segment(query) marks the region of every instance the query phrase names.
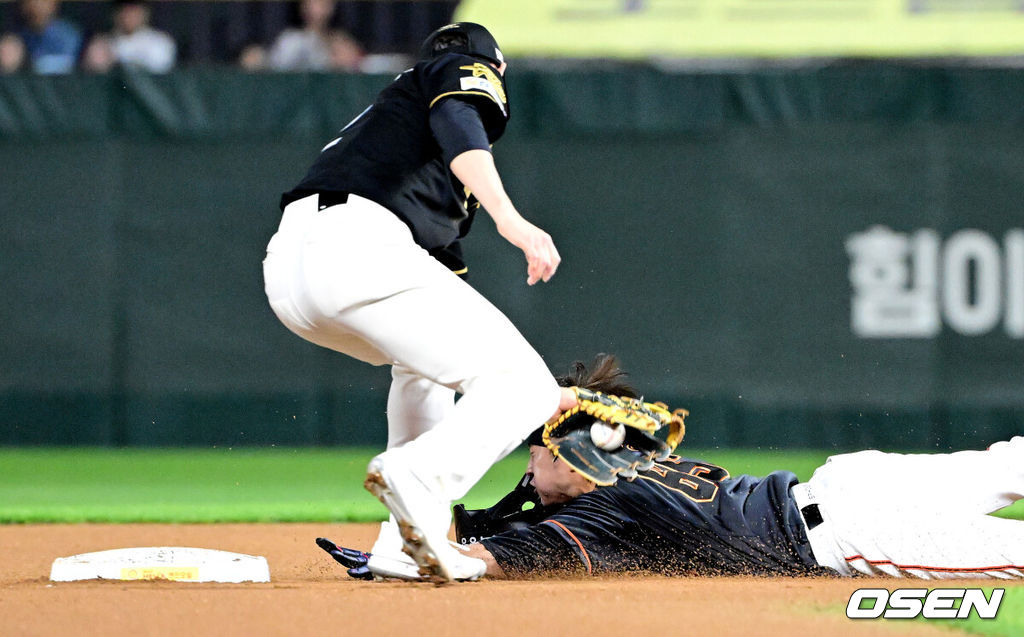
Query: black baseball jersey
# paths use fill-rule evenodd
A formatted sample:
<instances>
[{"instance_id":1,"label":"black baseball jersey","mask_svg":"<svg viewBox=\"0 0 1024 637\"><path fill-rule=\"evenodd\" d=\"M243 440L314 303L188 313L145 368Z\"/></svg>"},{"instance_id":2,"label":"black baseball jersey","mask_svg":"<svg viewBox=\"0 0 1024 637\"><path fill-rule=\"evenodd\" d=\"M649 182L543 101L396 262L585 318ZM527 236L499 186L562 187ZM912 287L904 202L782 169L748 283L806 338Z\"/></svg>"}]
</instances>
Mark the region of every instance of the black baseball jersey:
<instances>
[{"instance_id":1,"label":"black baseball jersey","mask_svg":"<svg viewBox=\"0 0 1024 637\"><path fill-rule=\"evenodd\" d=\"M600 573L639 571L674 575L775 574L799 574L832 573L815 562L800 514L789 490L798 480L794 474L782 470L761 478L742 476L731 478L725 469L702 461L672 456L630 481L622 480L573 499L544 521L481 540L507 574L520 576L560 570Z\"/></svg>"},{"instance_id":2,"label":"black baseball jersey","mask_svg":"<svg viewBox=\"0 0 1024 637\"><path fill-rule=\"evenodd\" d=\"M431 111L447 99L463 100L474 107L468 111L477 114L486 132L486 144L495 142L503 133L509 116L506 88L502 76L490 65L472 56L450 53L417 64L401 74L379 94L375 102L342 130L339 137L327 144L302 181L293 189L282 196L280 207L313 193L346 193L359 195L380 204L400 217L411 228L416 243L435 254L446 251L458 255L457 240L467 232L476 205L462 184L451 174L443 151L431 127Z\"/></svg>"}]
</instances>

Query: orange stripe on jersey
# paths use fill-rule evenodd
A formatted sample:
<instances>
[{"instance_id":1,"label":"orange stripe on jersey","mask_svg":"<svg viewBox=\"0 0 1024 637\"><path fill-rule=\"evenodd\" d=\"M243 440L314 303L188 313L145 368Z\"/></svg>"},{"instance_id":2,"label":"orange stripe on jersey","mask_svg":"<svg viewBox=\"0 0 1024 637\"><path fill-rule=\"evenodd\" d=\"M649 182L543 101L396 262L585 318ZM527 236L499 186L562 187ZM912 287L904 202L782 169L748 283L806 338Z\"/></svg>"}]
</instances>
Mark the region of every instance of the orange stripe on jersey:
<instances>
[{"instance_id":1,"label":"orange stripe on jersey","mask_svg":"<svg viewBox=\"0 0 1024 637\"><path fill-rule=\"evenodd\" d=\"M556 526L566 533L578 546L583 556L587 571L587 574L592 574L592 565L587 551L579 540L569 529L559 522L554 520L544 520L544 523L548 523Z\"/></svg>"},{"instance_id":2,"label":"orange stripe on jersey","mask_svg":"<svg viewBox=\"0 0 1024 637\"><path fill-rule=\"evenodd\" d=\"M898 564L889 560L870 560L861 555L850 556L843 559L848 562L859 560L864 561L872 565L891 565L901 569L910 570L918 570L944 572L974 572L995 571L1011 569L1024 570L1024 565L1012 565L1012 564L997 566L975 567L944 567L917 565L908 565Z\"/></svg>"}]
</instances>

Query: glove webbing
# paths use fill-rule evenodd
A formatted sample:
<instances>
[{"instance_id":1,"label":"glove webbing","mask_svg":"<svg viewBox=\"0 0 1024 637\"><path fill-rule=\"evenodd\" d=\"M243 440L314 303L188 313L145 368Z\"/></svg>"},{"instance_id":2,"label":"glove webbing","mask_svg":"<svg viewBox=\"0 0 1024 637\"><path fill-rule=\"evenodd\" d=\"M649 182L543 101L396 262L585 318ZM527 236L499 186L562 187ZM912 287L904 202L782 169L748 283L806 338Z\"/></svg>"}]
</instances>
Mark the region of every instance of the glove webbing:
<instances>
[{"instance_id":1,"label":"glove webbing","mask_svg":"<svg viewBox=\"0 0 1024 637\"><path fill-rule=\"evenodd\" d=\"M550 436L559 437L567 432L559 430L559 426L580 412L585 413L612 426L621 424L650 433L656 432L663 426L668 425L670 429L666 442L674 450L682 440L685 434L685 417L689 415L688 410L680 408L670 412L665 403L660 402L650 403L634 398L624 398L574 386L578 405L564 412L555 420L546 424L544 431L544 441L547 445Z\"/></svg>"}]
</instances>

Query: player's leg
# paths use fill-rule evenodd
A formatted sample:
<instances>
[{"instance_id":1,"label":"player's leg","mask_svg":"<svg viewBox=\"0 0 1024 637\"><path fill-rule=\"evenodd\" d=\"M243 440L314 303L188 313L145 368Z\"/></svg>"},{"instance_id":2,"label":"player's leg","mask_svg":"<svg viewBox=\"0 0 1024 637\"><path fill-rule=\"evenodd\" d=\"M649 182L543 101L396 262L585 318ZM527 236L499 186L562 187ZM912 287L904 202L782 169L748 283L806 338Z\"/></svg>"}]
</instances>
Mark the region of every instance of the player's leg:
<instances>
[{"instance_id":1,"label":"player's leg","mask_svg":"<svg viewBox=\"0 0 1024 637\"><path fill-rule=\"evenodd\" d=\"M392 381L389 391L387 407L388 433L388 448L401 445L417 437L445 418L454 406L455 391L418 374L404 365L397 364L392 367Z\"/></svg>"},{"instance_id":2,"label":"player's leg","mask_svg":"<svg viewBox=\"0 0 1024 637\"><path fill-rule=\"evenodd\" d=\"M402 365L393 365L387 405L388 447L398 446L413 439L444 418L454 404L455 391L420 376ZM294 300L293 291L302 287L279 283L273 279L285 268L275 262L281 255L268 256L265 266L272 309L284 325L307 341L375 365L387 364L391 359L375 346L336 321L326 321L312 312L313 320L305 318L299 308L310 303Z\"/></svg>"},{"instance_id":3,"label":"player's leg","mask_svg":"<svg viewBox=\"0 0 1024 637\"><path fill-rule=\"evenodd\" d=\"M349 330L333 316L324 316L323 307L352 301L338 298L318 299L308 285L311 278L320 278L315 265L307 263L306 247L309 238L341 244L334 253L340 256L357 254L350 242L357 233L355 228L322 228L323 222L339 215L358 215L344 206L332 210L320 211L315 196L292 204L287 208L279 231L270 242L264 264L266 290L271 307L283 324L302 338L319 345L376 365L388 363L392 360L372 344ZM443 418L454 404L454 391L422 377L399 365L392 367L393 380L388 397L388 447L396 446L411 440ZM393 516L381 525L378 538L372 549L375 560L399 563L408 559L402 551L403 543ZM326 267L332 273L350 273L357 264L340 262ZM383 218L386 229L401 236L406 230L391 223L392 219ZM369 223L380 225L378 213Z\"/></svg>"},{"instance_id":4,"label":"player's leg","mask_svg":"<svg viewBox=\"0 0 1024 637\"><path fill-rule=\"evenodd\" d=\"M885 453L873 450L832 457L818 472L827 473L834 489L841 489L845 501L865 502L876 508L909 509L962 514L994 512L1024 497L1024 437L1018 436L1011 440L997 443L984 450L968 450L945 454L905 454Z\"/></svg>"},{"instance_id":5,"label":"player's leg","mask_svg":"<svg viewBox=\"0 0 1024 637\"><path fill-rule=\"evenodd\" d=\"M410 290L382 302L360 307L347 319L348 325L369 331L393 314L417 316L416 324L380 340L404 365L440 383L457 388L464 394L444 420L419 437L376 458L370 468L370 488L386 503L404 527L405 548L426 570L446 578L474 578L484 574L484 563L462 556L447 544L451 501L464 495L492 464L518 445L525 436L554 412L559 400L558 388L543 362L503 315L453 275L454 286L441 283L433 287ZM454 320L472 328L461 332L446 329Z\"/></svg>"},{"instance_id":6,"label":"player's leg","mask_svg":"<svg viewBox=\"0 0 1024 637\"><path fill-rule=\"evenodd\" d=\"M513 449L530 431L552 414L560 399L558 389L546 366L497 310L463 290L443 287L411 290L379 303L359 308L347 323L370 331L395 310L419 308L417 312L398 312L418 317L415 327L394 333L385 340L388 351L410 368L435 381L458 388L464 394L445 419L413 441L378 456L370 466L368 485L389 507L403 527L404 547L427 572L449 579L476 578L484 573L484 563L462 556L447 544L451 501L464 495L492 464ZM451 308L472 329L462 334L444 329L452 323Z\"/></svg>"},{"instance_id":7,"label":"player's leg","mask_svg":"<svg viewBox=\"0 0 1024 637\"><path fill-rule=\"evenodd\" d=\"M346 310L341 317L347 327L372 342L407 369L434 382L460 391L463 395L441 422L409 443L391 449L371 463L369 486L404 525L405 547L426 570L446 578L475 578L484 572L475 561L462 556L447 544L451 501L464 495L492 464L513 449L526 435L553 413L559 401L559 390L546 366L510 322L484 298L425 254L422 260L410 254L409 264L421 275L416 286L383 299Z\"/></svg>"},{"instance_id":8,"label":"player's leg","mask_svg":"<svg viewBox=\"0 0 1024 637\"><path fill-rule=\"evenodd\" d=\"M417 437L445 418L454 405L454 391L421 376L401 365L393 365L392 377L387 406L388 434L387 448L399 446ZM394 515L382 524L378 537L371 550L372 558L382 563L403 562L409 559L403 552L403 544ZM374 566L379 571L379 563Z\"/></svg>"},{"instance_id":9,"label":"player's leg","mask_svg":"<svg viewBox=\"0 0 1024 637\"><path fill-rule=\"evenodd\" d=\"M434 475L449 501L462 497L493 463L503 456L553 413L558 403L559 393L556 383L539 356L505 317L480 295L452 275L451 281L434 286L409 290L379 303L369 304L347 313L346 324L360 333L371 332L393 315L417 316L415 323L385 335L373 335L372 340L414 372L441 385L458 389L464 395L436 426L404 446L416 454L421 471ZM463 331L450 329L453 319L467 327Z\"/></svg>"},{"instance_id":10,"label":"player's leg","mask_svg":"<svg viewBox=\"0 0 1024 637\"><path fill-rule=\"evenodd\" d=\"M978 510L983 513L990 513L1010 505L1024 497L1024 436L1016 436L1008 440L994 443L982 453L978 470L991 474L986 476L986 483L990 487L978 500Z\"/></svg>"},{"instance_id":11,"label":"player's leg","mask_svg":"<svg viewBox=\"0 0 1024 637\"><path fill-rule=\"evenodd\" d=\"M304 312L308 303L301 303L305 294L305 285L302 270L302 246L309 220L315 211L316 202L312 199L295 202L286 207L280 226L269 242L263 264L265 291L270 305L276 316L288 329L304 338L314 326Z\"/></svg>"},{"instance_id":12,"label":"player's leg","mask_svg":"<svg viewBox=\"0 0 1024 637\"><path fill-rule=\"evenodd\" d=\"M464 395L437 426L445 425L445 432L427 439L424 462L436 467L450 467L439 477L449 500L461 497L483 472L553 413L558 403L558 386L541 358L505 316L486 299L417 246L402 223L381 208L384 219L374 219L395 235L390 243L378 243L372 253L359 255L356 245L345 251L331 246L305 245L305 269L310 296L316 300L313 322L318 333L311 341L330 344L330 339L357 339L398 367L401 387L430 397L429 405L422 411L410 407L408 398L395 398L409 410L402 423L418 420L421 426L433 420L433 414L446 409L451 395L433 385L459 391ZM366 275L376 277L373 296L362 277L355 283L337 275L353 258L354 252ZM352 302L354 288L367 288L358 302ZM443 444L428 441L438 438L449 441ZM464 439L472 434L476 442Z\"/></svg>"},{"instance_id":13,"label":"player's leg","mask_svg":"<svg viewBox=\"0 0 1024 637\"><path fill-rule=\"evenodd\" d=\"M889 463L894 467L903 467L904 474L908 479L908 495L919 499L919 508L939 512L990 513L1010 505L1024 496L1024 437L1019 436L1007 441L999 442L984 450L968 450L947 454L908 454Z\"/></svg>"},{"instance_id":14,"label":"player's leg","mask_svg":"<svg viewBox=\"0 0 1024 637\"><path fill-rule=\"evenodd\" d=\"M908 577L926 579L993 578L1000 579L1024 578L1024 521L1004 519L981 514L965 515L938 515L930 513L918 515L915 511L875 513L865 510L855 519L843 518L836 529L838 544L842 547L843 560L853 572L874 576Z\"/></svg>"},{"instance_id":15,"label":"player's leg","mask_svg":"<svg viewBox=\"0 0 1024 637\"><path fill-rule=\"evenodd\" d=\"M351 197L348 204L312 214L303 246L302 284L310 301L304 314L317 332L315 342L327 343L330 338L355 337L380 354L380 358L398 366L398 377L405 389L431 396L432 411L450 396L416 377L464 394L438 426L446 430L424 442L431 451L424 451L423 465L450 468L441 479L449 499L461 497L487 468L553 413L558 403L558 388L547 366L512 324L497 308L413 242L409 229L392 213L366 200ZM402 417L405 423L418 418L422 424L433 418L408 407L411 415ZM407 405L413 401L398 397L395 401ZM436 438L449 441L444 444L428 442ZM480 442L466 441L470 434Z\"/></svg>"},{"instance_id":16,"label":"player's leg","mask_svg":"<svg viewBox=\"0 0 1024 637\"><path fill-rule=\"evenodd\" d=\"M310 286L311 279L341 275L357 267L357 263L342 263L328 264L329 272L317 272L316 267L324 264L311 264L307 252L311 244L320 252L334 248L341 254L354 254L350 247L353 233L359 233L355 228L325 227L325 221L344 213L339 210L342 206L319 211L317 195L313 195L292 203L285 209L279 229L269 242L263 265L265 288L269 303L276 316L289 330L306 340L374 365L386 364L391 362L379 349L323 312L324 302Z\"/></svg>"},{"instance_id":17,"label":"player's leg","mask_svg":"<svg viewBox=\"0 0 1024 637\"><path fill-rule=\"evenodd\" d=\"M930 578L975 577L1020 577L1024 566L1024 522L995 518L985 514L1021 497L1021 438L983 450L948 454L885 454L876 450L836 456L817 469L807 484L810 498L818 505L825 523L807 532L817 561L846 575L858 573Z\"/></svg>"}]
</instances>

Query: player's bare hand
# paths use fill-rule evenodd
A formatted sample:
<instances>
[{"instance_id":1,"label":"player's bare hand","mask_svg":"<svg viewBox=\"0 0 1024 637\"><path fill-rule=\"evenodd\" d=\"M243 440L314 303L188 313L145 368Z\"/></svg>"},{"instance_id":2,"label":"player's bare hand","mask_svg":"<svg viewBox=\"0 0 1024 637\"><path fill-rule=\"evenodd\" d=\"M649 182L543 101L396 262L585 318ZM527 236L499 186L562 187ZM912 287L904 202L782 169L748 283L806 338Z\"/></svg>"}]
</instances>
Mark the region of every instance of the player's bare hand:
<instances>
[{"instance_id":1,"label":"player's bare hand","mask_svg":"<svg viewBox=\"0 0 1024 637\"><path fill-rule=\"evenodd\" d=\"M559 405L555 412L549 419L549 421L554 421L564 412L575 407L579 404L575 389L570 387L560 387L560 400Z\"/></svg>"},{"instance_id":2,"label":"player's bare hand","mask_svg":"<svg viewBox=\"0 0 1024 637\"><path fill-rule=\"evenodd\" d=\"M531 286L540 281L548 282L556 271L561 260L560 256L551 237L545 232L521 217L498 227L499 233L508 241L522 250L526 258L528 266L528 275L527 284Z\"/></svg>"}]
</instances>

